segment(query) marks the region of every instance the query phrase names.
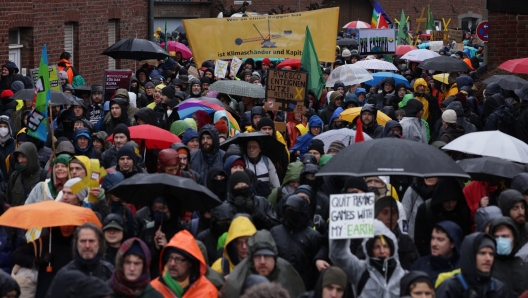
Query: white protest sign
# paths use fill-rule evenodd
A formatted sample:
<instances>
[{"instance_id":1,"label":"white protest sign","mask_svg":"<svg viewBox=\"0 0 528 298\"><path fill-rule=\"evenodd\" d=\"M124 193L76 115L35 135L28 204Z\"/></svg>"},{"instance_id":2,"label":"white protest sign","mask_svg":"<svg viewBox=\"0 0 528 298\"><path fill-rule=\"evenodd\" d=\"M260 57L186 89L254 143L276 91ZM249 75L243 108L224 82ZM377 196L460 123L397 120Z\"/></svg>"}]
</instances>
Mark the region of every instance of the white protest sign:
<instances>
[{"instance_id":1,"label":"white protest sign","mask_svg":"<svg viewBox=\"0 0 528 298\"><path fill-rule=\"evenodd\" d=\"M364 238L374 237L374 208L375 200L374 193L355 193L353 194L335 194L330 196L330 212L329 235L329 239L341 239Z\"/></svg>"},{"instance_id":2,"label":"white protest sign","mask_svg":"<svg viewBox=\"0 0 528 298\"><path fill-rule=\"evenodd\" d=\"M444 48L444 44L442 40L440 41L430 41L429 44L430 50L433 51L437 52L442 49Z\"/></svg>"},{"instance_id":3,"label":"white protest sign","mask_svg":"<svg viewBox=\"0 0 528 298\"><path fill-rule=\"evenodd\" d=\"M238 58L235 56L233 56L233 58L231 62L231 71L236 75L238 71L242 64L242 60Z\"/></svg>"},{"instance_id":4,"label":"white protest sign","mask_svg":"<svg viewBox=\"0 0 528 298\"><path fill-rule=\"evenodd\" d=\"M214 73L215 71L215 77L224 78L225 78L226 70L227 72L228 62L226 61L220 60L216 60Z\"/></svg>"}]
</instances>

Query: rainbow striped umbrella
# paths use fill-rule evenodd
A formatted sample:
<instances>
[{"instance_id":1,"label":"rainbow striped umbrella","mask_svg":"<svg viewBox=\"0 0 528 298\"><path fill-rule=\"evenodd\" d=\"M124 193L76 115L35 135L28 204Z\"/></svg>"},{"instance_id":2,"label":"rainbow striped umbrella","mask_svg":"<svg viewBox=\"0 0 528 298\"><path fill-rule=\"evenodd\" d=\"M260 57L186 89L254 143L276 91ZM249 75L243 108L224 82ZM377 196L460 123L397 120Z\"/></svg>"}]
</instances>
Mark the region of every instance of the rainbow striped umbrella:
<instances>
[{"instance_id":1,"label":"rainbow striped umbrella","mask_svg":"<svg viewBox=\"0 0 528 298\"><path fill-rule=\"evenodd\" d=\"M190 118L196 112L200 110L204 111L212 115L217 111L226 111L229 118L230 125L229 126L234 129L240 131L240 127L238 123L231 113L231 112L226 110L224 107L206 100L194 99L187 99L178 105L178 112L180 119Z\"/></svg>"}]
</instances>

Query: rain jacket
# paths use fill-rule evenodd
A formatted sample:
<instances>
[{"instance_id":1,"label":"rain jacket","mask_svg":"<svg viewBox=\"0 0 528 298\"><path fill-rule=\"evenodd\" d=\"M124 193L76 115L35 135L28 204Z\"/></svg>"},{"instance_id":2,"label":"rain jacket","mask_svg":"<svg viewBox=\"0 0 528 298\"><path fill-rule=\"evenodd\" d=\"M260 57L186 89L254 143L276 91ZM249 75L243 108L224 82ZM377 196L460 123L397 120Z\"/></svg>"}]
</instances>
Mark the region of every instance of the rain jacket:
<instances>
[{"instance_id":1,"label":"rain jacket","mask_svg":"<svg viewBox=\"0 0 528 298\"><path fill-rule=\"evenodd\" d=\"M503 216L510 216L510 210L515 204L519 202L523 202L526 210L527 210L528 204L524 198L522 194L515 190L507 190L502 192L499 198L499 208L501 209ZM521 246L528 242L528 223L526 223L522 226L517 227L519 231L520 235L519 242Z\"/></svg>"},{"instance_id":2,"label":"rain jacket","mask_svg":"<svg viewBox=\"0 0 528 298\"><path fill-rule=\"evenodd\" d=\"M116 126L120 123L122 123L129 127L134 125L134 119L129 117L127 113L128 104L126 102L123 98L114 98L110 103L110 108L113 103L117 103L121 109L121 116L117 119L112 116L111 111L107 115L108 119L104 119L100 130L105 131L108 135L112 134Z\"/></svg>"},{"instance_id":3,"label":"rain jacket","mask_svg":"<svg viewBox=\"0 0 528 298\"><path fill-rule=\"evenodd\" d=\"M0 123L4 123L8 124L8 130L9 130L6 141L4 142L0 142L0 152L4 157L8 157L8 155L14 152L16 148L16 140L12 137L13 135L13 125L11 121L8 116L2 115L0 117Z\"/></svg>"},{"instance_id":4,"label":"rain jacket","mask_svg":"<svg viewBox=\"0 0 528 298\"><path fill-rule=\"evenodd\" d=\"M498 187L497 185L493 186L487 181L481 181L475 180L464 186L463 191L467 204L471 211L471 218L473 219L476 211L480 208L480 202L483 197L488 196L491 202L497 202L494 198L496 195ZM495 205L495 203L489 205Z\"/></svg>"},{"instance_id":5,"label":"rain jacket","mask_svg":"<svg viewBox=\"0 0 528 298\"><path fill-rule=\"evenodd\" d=\"M216 260L212 265L212 269L216 271L224 276L228 275L242 260L238 260L238 256L236 252L233 241L240 237L249 237L255 234L257 231L255 227L249 218L244 216L237 216L232 222L229 228L224 246L223 247L223 253L222 257ZM235 265L234 261L231 256L235 257L237 261ZM235 253L230 253L232 251Z\"/></svg>"},{"instance_id":6,"label":"rain jacket","mask_svg":"<svg viewBox=\"0 0 528 298\"><path fill-rule=\"evenodd\" d=\"M407 234L414 240L415 221L419 206L423 204L424 200L430 199L433 193L434 188L428 188L425 184L423 178L417 178L411 185L411 187L408 187L402 199L402 203L405 214L409 224Z\"/></svg>"},{"instance_id":7,"label":"rain jacket","mask_svg":"<svg viewBox=\"0 0 528 298\"><path fill-rule=\"evenodd\" d=\"M497 297L507 298L511 296L507 287L500 281L491 277L485 276L476 269L476 255L479 250L478 248L485 237L495 243L495 240L489 235L482 233L473 233L465 238L461 246L459 266L461 270L461 279L458 274L446 280L437 288L436 293L437 297L453 298L458 297L466 297L468 289L476 292L474 297L486 298ZM493 276L493 266L491 273Z\"/></svg>"},{"instance_id":8,"label":"rain jacket","mask_svg":"<svg viewBox=\"0 0 528 298\"><path fill-rule=\"evenodd\" d=\"M304 127L300 121L296 121L295 118L295 113L291 112L287 112L287 121L286 123L287 133L289 137L289 148L292 148L295 144L297 140L298 137L302 135L299 129L297 129L297 126L300 125Z\"/></svg>"},{"instance_id":9,"label":"rain jacket","mask_svg":"<svg viewBox=\"0 0 528 298\"><path fill-rule=\"evenodd\" d=\"M330 93L330 102L328 106L320 113L320 117L324 124L330 124L331 119L334 112L334 111L339 107L335 105L335 99L342 96L343 102L344 98L344 97L341 93L337 91L334 91ZM344 86L340 87L345 87L343 83L340 83ZM337 89L335 86L333 87Z\"/></svg>"},{"instance_id":10,"label":"rain jacket","mask_svg":"<svg viewBox=\"0 0 528 298\"><path fill-rule=\"evenodd\" d=\"M372 253L367 251L367 242L372 238L365 238L362 243L363 251L366 256L369 256L367 260L360 260L350 252L350 239L330 240L330 258L334 264L345 271L351 284L358 285L366 271L370 275L358 297L363 298L377 297L382 298L395 298L399 297L400 289L400 281L406 272L400 265L398 254L398 243L394 234L380 221L374 219L374 236L383 236L392 242L391 257L384 260L383 265L384 272L388 272L389 260L395 261L395 267L388 281L387 276L383 276L378 269L373 266L373 261L376 258L370 257Z\"/></svg>"},{"instance_id":11,"label":"rain jacket","mask_svg":"<svg viewBox=\"0 0 528 298\"><path fill-rule=\"evenodd\" d=\"M287 195L295 191L289 187L289 183L293 181L298 181L300 176L301 171L303 167L302 162L294 162L289 164L284 178L281 187L274 188L271 193L268 197L268 201L271 203L274 208L276 207L278 202Z\"/></svg>"},{"instance_id":12,"label":"rain jacket","mask_svg":"<svg viewBox=\"0 0 528 298\"><path fill-rule=\"evenodd\" d=\"M402 136L404 139L421 142L422 143L427 144L428 142L427 134L425 125L420 118L412 117L403 117L400 123L402 127Z\"/></svg>"},{"instance_id":13,"label":"rain jacket","mask_svg":"<svg viewBox=\"0 0 528 298\"><path fill-rule=\"evenodd\" d=\"M212 152L208 153L203 152L203 147L200 141L200 149L193 151L190 156L190 161L191 169L197 172L202 178L207 176L207 174L210 168L215 167L223 168L223 159L225 152L219 148L219 138L218 133L215 127L210 124L205 124L200 131L198 140L201 140L202 135L206 132L210 134L213 140L213 148Z\"/></svg>"},{"instance_id":14,"label":"rain jacket","mask_svg":"<svg viewBox=\"0 0 528 298\"><path fill-rule=\"evenodd\" d=\"M434 127L435 123L441 116L441 111L436 100L428 94L429 89L424 79L418 77L414 84L414 98L421 101L424 105L424 110L423 119L426 120L430 127ZM424 86L425 90L424 94L417 93L417 87L421 85Z\"/></svg>"},{"instance_id":15,"label":"rain jacket","mask_svg":"<svg viewBox=\"0 0 528 298\"><path fill-rule=\"evenodd\" d=\"M372 113L373 115L373 121L371 125L367 126L363 125L363 132L370 136L373 139L377 139L382 137L384 126L378 124L376 119L377 115L377 109L373 106L369 104L370 105L364 105L362 109L361 110L359 118L364 111L368 111Z\"/></svg>"},{"instance_id":16,"label":"rain jacket","mask_svg":"<svg viewBox=\"0 0 528 298\"><path fill-rule=\"evenodd\" d=\"M478 209L477 210L474 217L475 229L476 232L485 232L485 229L488 224L489 223L493 220L497 218L502 217L502 211L496 206L489 206L485 207L482 207Z\"/></svg>"},{"instance_id":17,"label":"rain jacket","mask_svg":"<svg viewBox=\"0 0 528 298\"><path fill-rule=\"evenodd\" d=\"M42 170L39 165L38 158L37 149L33 143L29 142L25 142L19 146L15 153L23 153L27 158L27 168L22 172L15 171L10 177L7 192L8 199L11 206L19 206L24 204L32 189L41 179L41 172Z\"/></svg>"},{"instance_id":18,"label":"rain jacket","mask_svg":"<svg viewBox=\"0 0 528 298\"><path fill-rule=\"evenodd\" d=\"M189 281L189 286L184 289L184 293L181 298L214 298L218 297L218 291L216 288L205 276L207 268L204 258L193 236L189 232L184 230L176 234L163 249L161 253L162 257L167 247L173 247L184 251L190 255L196 260L195 264L199 264L199 268L193 268L190 270L198 270L196 279ZM151 282L151 286L166 298L171 298L175 297L174 293L165 285L162 279L157 278ZM160 259L159 266L160 273L164 271L164 265L161 257ZM195 274L191 274L192 277Z\"/></svg>"},{"instance_id":19,"label":"rain jacket","mask_svg":"<svg viewBox=\"0 0 528 298\"><path fill-rule=\"evenodd\" d=\"M290 153L295 153L298 149L300 152L300 156L298 157L303 157L308 151L308 147L309 147L314 137L314 135L310 132L309 128L307 133L299 137L298 138L295 145L290 149ZM314 115L309 119L308 126L308 128L313 127L323 127L323 121L318 116Z\"/></svg>"},{"instance_id":20,"label":"rain jacket","mask_svg":"<svg viewBox=\"0 0 528 298\"><path fill-rule=\"evenodd\" d=\"M266 230L260 230L248 239L248 257L239 263L230 274L222 291L222 297L236 298L240 297L240 292L247 277L252 274L258 274L253 263L253 257L258 250L263 249L267 249L272 250L275 254L275 268L266 278L271 282L276 282L289 292L290 297L297 297L306 291L301 278L295 269L291 266L289 262L278 256L278 250L274 240L270 232Z\"/></svg>"}]
</instances>

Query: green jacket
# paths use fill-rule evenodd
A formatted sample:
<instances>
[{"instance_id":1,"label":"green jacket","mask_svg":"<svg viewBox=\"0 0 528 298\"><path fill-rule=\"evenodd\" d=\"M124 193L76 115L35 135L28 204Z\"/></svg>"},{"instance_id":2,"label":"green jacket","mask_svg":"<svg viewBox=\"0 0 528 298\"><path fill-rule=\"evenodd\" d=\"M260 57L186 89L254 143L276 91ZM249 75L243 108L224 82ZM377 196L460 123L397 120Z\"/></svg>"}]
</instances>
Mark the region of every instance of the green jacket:
<instances>
[{"instance_id":1,"label":"green jacket","mask_svg":"<svg viewBox=\"0 0 528 298\"><path fill-rule=\"evenodd\" d=\"M281 188L283 192L282 198L286 195L284 186L288 185L289 182L294 181L298 181L300 177L301 171L303 167L303 166L302 162L298 161L289 164L282 184L280 188ZM275 209L277 205L278 190L279 188L274 188L271 193L268 197L268 201L272 204L273 208Z\"/></svg>"},{"instance_id":2,"label":"green jacket","mask_svg":"<svg viewBox=\"0 0 528 298\"><path fill-rule=\"evenodd\" d=\"M157 291L149 284L148 284L142 293L138 296L135 298L163 298L163 295ZM116 298L125 298L125 296L119 296L115 294L113 294L109 297Z\"/></svg>"},{"instance_id":3,"label":"green jacket","mask_svg":"<svg viewBox=\"0 0 528 298\"><path fill-rule=\"evenodd\" d=\"M16 171L12 173L9 180L7 192L8 202L12 207L23 205L34 187L41 180L41 172L42 170L39 164L37 150L36 146L30 142L25 142L18 147L14 152L15 160L18 152L24 154L27 158L27 168L21 172Z\"/></svg>"}]
</instances>

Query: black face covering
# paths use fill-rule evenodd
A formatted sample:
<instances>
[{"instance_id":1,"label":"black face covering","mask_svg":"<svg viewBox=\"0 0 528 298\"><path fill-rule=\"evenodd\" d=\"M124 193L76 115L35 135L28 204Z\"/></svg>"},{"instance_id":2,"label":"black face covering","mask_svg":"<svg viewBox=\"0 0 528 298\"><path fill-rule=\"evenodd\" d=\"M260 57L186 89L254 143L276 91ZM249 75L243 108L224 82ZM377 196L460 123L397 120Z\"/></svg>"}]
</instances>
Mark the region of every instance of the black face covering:
<instances>
[{"instance_id":1,"label":"black face covering","mask_svg":"<svg viewBox=\"0 0 528 298\"><path fill-rule=\"evenodd\" d=\"M309 220L308 215L301 212L296 211L294 210L288 209L284 211L283 218L283 225L288 228L292 230L297 230L303 228L307 226L308 218Z\"/></svg>"},{"instance_id":2,"label":"black face covering","mask_svg":"<svg viewBox=\"0 0 528 298\"><path fill-rule=\"evenodd\" d=\"M249 187L244 187L246 188L234 189L231 191L232 195L236 198L237 197L248 197L251 195L251 191Z\"/></svg>"},{"instance_id":3,"label":"black face covering","mask_svg":"<svg viewBox=\"0 0 528 298\"><path fill-rule=\"evenodd\" d=\"M226 197L227 189L227 179L219 180L217 180L213 179L211 187L211 189L218 197L221 201L224 201Z\"/></svg>"},{"instance_id":4,"label":"black face covering","mask_svg":"<svg viewBox=\"0 0 528 298\"><path fill-rule=\"evenodd\" d=\"M74 122L62 122L62 125L65 131L73 131L74 127Z\"/></svg>"},{"instance_id":5,"label":"black face covering","mask_svg":"<svg viewBox=\"0 0 528 298\"><path fill-rule=\"evenodd\" d=\"M211 230L214 235L220 236L226 232L228 231L231 221L226 222L222 221L225 223L219 223L215 222L211 227Z\"/></svg>"}]
</instances>

